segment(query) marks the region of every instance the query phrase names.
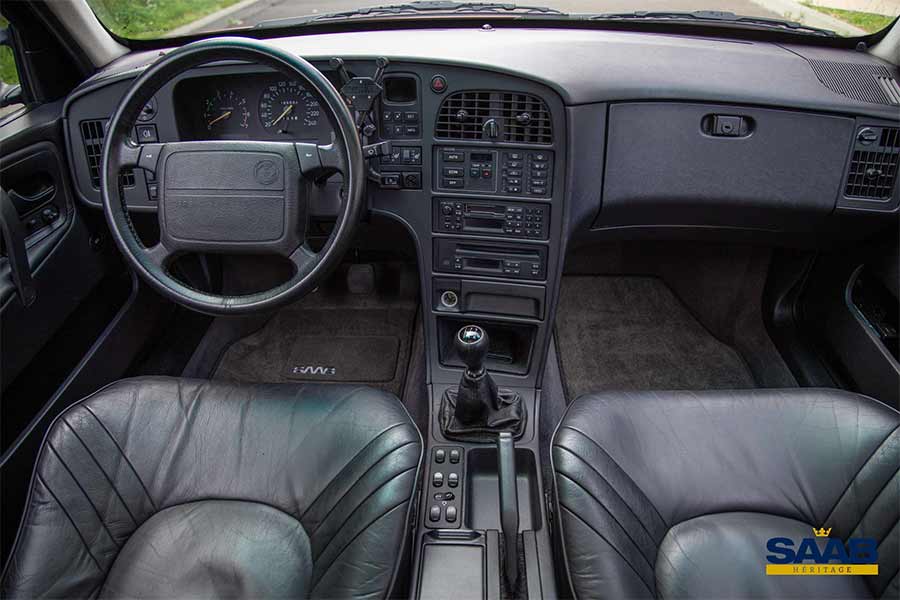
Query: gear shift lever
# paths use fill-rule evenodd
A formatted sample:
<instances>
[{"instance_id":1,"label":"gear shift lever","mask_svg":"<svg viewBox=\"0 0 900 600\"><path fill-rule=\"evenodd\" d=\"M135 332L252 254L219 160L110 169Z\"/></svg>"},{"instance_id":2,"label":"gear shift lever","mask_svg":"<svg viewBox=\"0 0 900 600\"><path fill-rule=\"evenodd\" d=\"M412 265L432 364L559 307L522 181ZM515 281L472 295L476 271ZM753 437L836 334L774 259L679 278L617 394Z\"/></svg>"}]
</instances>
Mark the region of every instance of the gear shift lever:
<instances>
[{"instance_id":1,"label":"gear shift lever","mask_svg":"<svg viewBox=\"0 0 900 600\"><path fill-rule=\"evenodd\" d=\"M459 386L455 414L460 423L467 424L483 421L486 413L496 406L497 387L484 365L489 346L488 334L478 325L466 325L459 330L454 340L456 350L466 367Z\"/></svg>"},{"instance_id":2,"label":"gear shift lever","mask_svg":"<svg viewBox=\"0 0 900 600\"><path fill-rule=\"evenodd\" d=\"M456 354L466 366L458 387L447 387L442 396L439 417L442 433L449 439L492 442L500 431L509 431L515 439L523 434L526 422L526 414L522 397L513 390L499 389L485 366L490 341L487 333L482 327L472 324L460 328L453 339Z\"/></svg>"}]
</instances>

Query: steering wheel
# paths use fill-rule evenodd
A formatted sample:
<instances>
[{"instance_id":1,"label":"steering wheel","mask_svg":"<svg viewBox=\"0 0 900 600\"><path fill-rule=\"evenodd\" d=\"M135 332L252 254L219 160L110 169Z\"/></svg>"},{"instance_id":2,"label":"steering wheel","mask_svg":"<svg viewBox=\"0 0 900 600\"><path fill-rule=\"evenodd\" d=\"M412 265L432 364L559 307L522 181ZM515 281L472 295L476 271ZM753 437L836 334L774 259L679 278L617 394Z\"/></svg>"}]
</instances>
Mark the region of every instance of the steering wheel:
<instances>
[{"instance_id":1,"label":"steering wheel","mask_svg":"<svg viewBox=\"0 0 900 600\"><path fill-rule=\"evenodd\" d=\"M310 293L340 261L350 243L362 209L366 175L362 150L353 117L343 99L328 79L307 61L261 41L232 36L194 42L167 54L145 70L124 95L108 125L101 167L101 192L104 212L117 246L137 273L161 295L195 310L214 315L241 314L272 309ZM262 64L299 79L329 114L337 133L328 146L306 143L255 141L197 141L135 145L129 135L141 109L161 87L186 70L209 62L235 60ZM177 280L167 269L175 256L188 252L278 254L292 261L295 273L287 282L268 290L241 296L220 295L198 290ZM158 217L161 238L156 245L146 248L136 233L118 183L121 169L138 168L154 173L159 185ZM335 226L322 249L315 253L306 240L308 188L316 181L337 172L343 175L344 189Z\"/></svg>"}]
</instances>

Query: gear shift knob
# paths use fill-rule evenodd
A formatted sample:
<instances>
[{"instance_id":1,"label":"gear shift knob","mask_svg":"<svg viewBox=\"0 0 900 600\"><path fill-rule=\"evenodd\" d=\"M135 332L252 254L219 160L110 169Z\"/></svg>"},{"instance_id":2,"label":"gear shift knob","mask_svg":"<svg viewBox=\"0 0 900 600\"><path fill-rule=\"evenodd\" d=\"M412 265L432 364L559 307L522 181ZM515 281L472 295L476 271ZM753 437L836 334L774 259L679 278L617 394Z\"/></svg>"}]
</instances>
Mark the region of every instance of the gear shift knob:
<instances>
[{"instance_id":1,"label":"gear shift knob","mask_svg":"<svg viewBox=\"0 0 900 600\"><path fill-rule=\"evenodd\" d=\"M487 334L484 329L476 325L466 325L459 330L454 341L457 352L469 372L476 375L480 373L484 370L484 363L488 352L489 344L489 339Z\"/></svg>"}]
</instances>

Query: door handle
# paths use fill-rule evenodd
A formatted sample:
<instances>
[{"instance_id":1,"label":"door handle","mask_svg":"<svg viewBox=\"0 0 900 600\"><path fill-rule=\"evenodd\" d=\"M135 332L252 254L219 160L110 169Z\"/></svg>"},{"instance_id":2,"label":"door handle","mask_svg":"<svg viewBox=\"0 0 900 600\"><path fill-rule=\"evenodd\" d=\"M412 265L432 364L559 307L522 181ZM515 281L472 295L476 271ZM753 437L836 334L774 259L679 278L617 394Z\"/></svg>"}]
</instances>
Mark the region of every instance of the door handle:
<instances>
[{"instance_id":1,"label":"door handle","mask_svg":"<svg viewBox=\"0 0 900 600\"><path fill-rule=\"evenodd\" d=\"M31 194L23 194L11 189L7 192L9 197L19 213L26 212L34 206L52 198L56 192L56 186L52 184L48 184Z\"/></svg>"}]
</instances>

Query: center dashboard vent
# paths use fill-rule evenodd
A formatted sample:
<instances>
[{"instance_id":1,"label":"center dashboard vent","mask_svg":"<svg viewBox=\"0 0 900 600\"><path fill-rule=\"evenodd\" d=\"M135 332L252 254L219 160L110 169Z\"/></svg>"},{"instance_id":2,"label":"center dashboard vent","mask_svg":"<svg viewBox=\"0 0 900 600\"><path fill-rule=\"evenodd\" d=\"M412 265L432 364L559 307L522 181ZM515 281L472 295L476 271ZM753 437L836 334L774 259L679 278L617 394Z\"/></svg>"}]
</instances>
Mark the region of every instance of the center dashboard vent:
<instances>
[{"instance_id":1,"label":"center dashboard vent","mask_svg":"<svg viewBox=\"0 0 900 600\"><path fill-rule=\"evenodd\" d=\"M95 189L100 189L102 153L107 120L87 120L81 122L81 132L92 185ZM133 170L129 169L123 171L120 175L120 184L124 187L135 187L135 178Z\"/></svg>"},{"instance_id":2,"label":"center dashboard vent","mask_svg":"<svg viewBox=\"0 0 900 600\"><path fill-rule=\"evenodd\" d=\"M452 94L443 101L440 107L435 128L435 137L439 139L462 140L498 141L516 143L549 145L553 142L551 117L545 102L536 96L530 94L495 91L465 91Z\"/></svg>"},{"instance_id":3,"label":"center dashboard vent","mask_svg":"<svg viewBox=\"0 0 900 600\"><path fill-rule=\"evenodd\" d=\"M858 132L852 156L845 189L845 196L870 200L885 200L891 198L894 190L900 158L900 129L885 127L863 127Z\"/></svg>"},{"instance_id":4,"label":"center dashboard vent","mask_svg":"<svg viewBox=\"0 0 900 600\"><path fill-rule=\"evenodd\" d=\"M871 63L848 63L817 59L809 59L809 63L820 82L832 91L858 101L886 105L900 106L900 86L894 76L885 66Z\"/></svg>"}]
</instances>

